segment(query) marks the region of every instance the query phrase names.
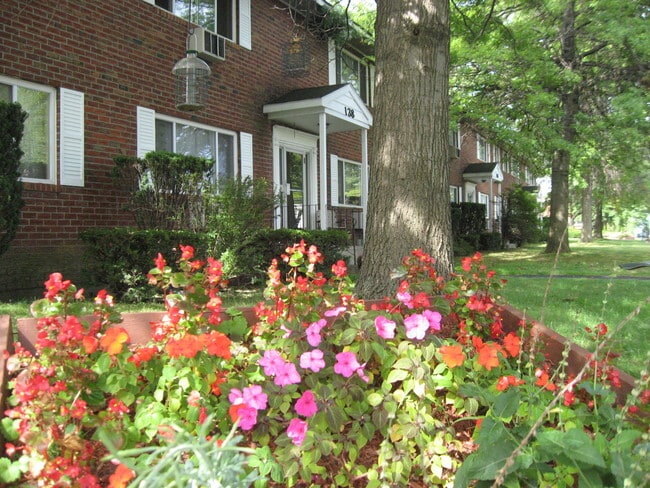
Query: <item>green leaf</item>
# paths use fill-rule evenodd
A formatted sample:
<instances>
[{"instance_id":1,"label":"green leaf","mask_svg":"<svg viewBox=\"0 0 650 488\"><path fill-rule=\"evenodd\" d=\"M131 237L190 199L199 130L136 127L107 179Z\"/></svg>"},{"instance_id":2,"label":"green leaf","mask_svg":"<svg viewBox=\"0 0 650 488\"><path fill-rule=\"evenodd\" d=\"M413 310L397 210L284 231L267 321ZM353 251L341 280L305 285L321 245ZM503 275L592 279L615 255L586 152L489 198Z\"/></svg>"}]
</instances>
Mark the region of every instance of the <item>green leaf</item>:
<instances>
[{"instance_id":1,"label":"green leaf","mask_svg":"<svg viewBox=\"0 0 650 488\"><path fill-rule=\"evenodd\" d=\"M4 483L9 483L14 482L19 480L22 474L22 472L17 463L12 463L9 459L5 458L0 458L0 481Z\"/></svg>"},{"instance_id":2,"label":"green leaf","mask_svg":"<svg viewBox=\"0 0 650 488\"><path fill-rule=\"evenodd\" d=\"M519 391L516 389L512 388L498 395L494 404L492 411L495 416L505 420L510 419L517 411L521 399Z\"/></svg>"},{"instance_id":3,"label":"green leaf","mask_svg":"<svg viewBox=\"0 0 650 488\"><path fill-rule=\"evenodd\" d=\"M394 383L399 381L403 381L405 379L409 376L409 372L405 370L392 370L389 374L386 380L389 383Z\"/></svg>"},{"instance_id":4,"label":"green leaf","mask_svg":"<svg viewBox=\"0 0 650 488\"><path fill-rule=\"evenodd\" d=\"M348 328L343 331L339 340L339 344L342 345L348 345L352 343L355 339L357 336L359 331L356 329L352 328Z\"/></svg>"},{"instance_id":5,"label":"green leaf","mask_svg":"<svg viewBox=\"0 0 650 488\"><path fill-rule=\"evenodd\" d=\"M367 397L367 402L371 405L369 406L375 407L382 403L384 398L381 394L375 392L371 392Z\"/></svg>"},{"instance_id":6,"label":"green leaf","mask_svg":"<svg viewBox=\"0 0 650 488\"><path fill-rule=\"evenodd\" d=\"M539 447L555 457L560 453L565 455L575 461L599 467L605 467L605 462L598 450L595 448L591 439L585 432L580 429L575 428L565 432L553 430L547 430L538 434L537 439Z\"/></svg>"},{"instance_id":7,"label":"green leaf","mask_svg":"<svg viewBox=\"0 0 650 488\"><path fill-rule=\"evenodd\" d=\"M325 411L328 425L333 432L338 433L341 429L345 420L343 412L339 406L335 405L330 405Z\"/></svg>"}]
</instances>

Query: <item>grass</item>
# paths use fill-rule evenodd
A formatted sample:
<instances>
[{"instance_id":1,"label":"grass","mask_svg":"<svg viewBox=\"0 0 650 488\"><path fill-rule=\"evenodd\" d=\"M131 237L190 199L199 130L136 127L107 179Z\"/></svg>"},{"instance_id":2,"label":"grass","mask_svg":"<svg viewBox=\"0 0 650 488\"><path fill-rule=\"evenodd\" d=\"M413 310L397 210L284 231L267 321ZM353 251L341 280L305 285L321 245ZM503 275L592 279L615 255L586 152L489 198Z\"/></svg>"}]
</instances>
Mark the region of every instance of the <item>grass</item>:
<instances>
[{"instance_id":1,"label":"grass","mask_svg":"<svg viewBox=\"0 0 650 488\"><path fill-rule=\"evenodd\" d=\"M501 294L505 301L585 348L591 348L589 337L585 330L602 322L613 328L631 312L650 296L650 267L627 271L618 266L624 263L650 260L650 242L602 240L592 243L571 242L572 253L557 256L543 253L544 246L537 245L506 252L484 253L486 265L508 281ZM612 350L623 354L615 361L619 368L637 377L648 362L648 338L650 334L650 306L645 306L614 338Z\"/></svg>"},{"instance_id":2,"label":"grass","mask_svg":"<svg viewBox=\"0 0 650 488\"><path fill-rule=\"evenodd\" d=\"M650 295L650 280L628 279L621 278L650 278L650 267L627 271L618 266L624 263L650 260L650 243L641 241L605 240L585 244L571 240L572 253L557 256L543 253L544 245L533 245L518 249L484 254L486 265L508 281L501 294L506 302L584 347L590 346L585 327L592 327L603 321L612 329ZM620 368L637 377L648 360L648 338L650 334L650 306L646 306L615 338L614 348L624 354L616 362ZM232 290L223 293L224 308L252 306L262 298L261 291L241 291ZM15 318L30 316L29 301L0 303L0 314L8 314ZM160 304L120 304L118 308L122 313L163 309Z\"/></svg>"}]
</instances>

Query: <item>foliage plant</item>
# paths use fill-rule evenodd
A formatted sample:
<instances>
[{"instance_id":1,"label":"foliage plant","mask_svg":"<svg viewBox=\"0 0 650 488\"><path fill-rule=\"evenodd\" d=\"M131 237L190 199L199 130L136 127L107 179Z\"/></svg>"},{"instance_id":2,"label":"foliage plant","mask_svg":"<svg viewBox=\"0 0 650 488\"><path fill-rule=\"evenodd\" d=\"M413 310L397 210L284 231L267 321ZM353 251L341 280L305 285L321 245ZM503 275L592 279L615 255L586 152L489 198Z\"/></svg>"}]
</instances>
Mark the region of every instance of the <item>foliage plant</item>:
<instances>
[{"instance_id":1,"label":"foliage plant","mask_svg":"<svg viewBox=\"0 0 650 488\"><path fill-rule=\"evenodd\" d=\"M20 348L9 360L13 392L3 425L8 440L8 457L0 460L0 475L7 484L22 478L37 479L40 486L98 486L102 481L113 487L137 484L155 471L157 478L197 476L206 455L222 466L220 452L212 443L230 436L234 425L248 447L235 458L239 480L261 486L406 486L414 481L429 486L462 486L498 483L508 486L572 486L576 483L605 486L641 486L647 473L648 372L625 404L617 407L611 388L618 380L616 372L596 350L589 372L573 378L565 374L564 365L548 365L524 323L518 331L504 331L495 296L503 283L483 263L479 253L463 259L458 273L449 282L436 274L433 258L416 249L392 274L399 282L395 297L367 303L355 297L344 261L335 262L328 278L321 269L322 253L303 241L290 247L269 266L265 299L255 307L257 320L251 325L234 312L224 321L220 303L221 263L215 259L197 260L192 247L184 245L176 270L159 254L148 277L165 295L166 314L154 324L151 344L133 345L113 314L109 294L100 291L91 320L85 320L79 290L56 274L46 284L46 298L33 306L42 316L36 356ZM594 340L601 341L609 334L604 324L594 327ZM173 432L171 442L159 438Z\"/></svg>"},{"instance_id":2,"label":"foliage plant","mask_svg":"<svg viewBox=\"0 0 650 488\"><path fill-rule=\"evenodd\" d=\"M22 197L22 183L20 179L20 162L23 152L20 148L24 128L24 124L27 114L22 109L20 104L0 101L0 256L7 250L10 242L15 236L18 227L21 209L24 203Z\"/></svg>"}]
</instances>

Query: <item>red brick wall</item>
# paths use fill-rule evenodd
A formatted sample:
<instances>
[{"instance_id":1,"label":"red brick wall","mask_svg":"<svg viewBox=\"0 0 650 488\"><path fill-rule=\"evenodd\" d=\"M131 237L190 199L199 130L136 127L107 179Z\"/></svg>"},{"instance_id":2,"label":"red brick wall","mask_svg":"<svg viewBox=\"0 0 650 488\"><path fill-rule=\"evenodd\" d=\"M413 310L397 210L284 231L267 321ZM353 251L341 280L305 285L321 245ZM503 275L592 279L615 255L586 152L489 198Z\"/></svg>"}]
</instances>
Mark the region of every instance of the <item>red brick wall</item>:
<instances>
[{"instance_id":1,"label":"red brick wall","mask_svg":"<svg viewBox=\"0 0 650 488\"><path fill-rule=\"evenodd\" d=\"M185 55L188 23L142 0L112 0L108 2L83 0L62 0L46 2L27 2L20 0L3 0L0 4L0 74L56 88L63 87L85 92L85 188L25 183L25 203L19 232L9 252L0 258L0 292L28 286L16 284L27 268L16 269L16 261L40 263L40 277L52 271L66 271L79 276L83 268L79 260L55 258L54 249L78 246L78 231L92 227L113 227L133 224L131 216L122 210L126 194L115 188L109 174L116 154L136 155L136 105L145 106L163 114L191 120L228 130L250 132L254 136L254 175L272 178L272 125L262 112L263 105L295 88L328 84L327 44L302 31L312 58L308 74L293 78L282 71L282 46L298 31L285 7L270 0L252 1L252 52L232 42L226 42L226 60L210 62L213 73L208 108L193 115L175 111L171 67ZM355 133L333 139L332 151L353 151L345 157L360 160L359 136Z\"/></svg>"}]
</instances>

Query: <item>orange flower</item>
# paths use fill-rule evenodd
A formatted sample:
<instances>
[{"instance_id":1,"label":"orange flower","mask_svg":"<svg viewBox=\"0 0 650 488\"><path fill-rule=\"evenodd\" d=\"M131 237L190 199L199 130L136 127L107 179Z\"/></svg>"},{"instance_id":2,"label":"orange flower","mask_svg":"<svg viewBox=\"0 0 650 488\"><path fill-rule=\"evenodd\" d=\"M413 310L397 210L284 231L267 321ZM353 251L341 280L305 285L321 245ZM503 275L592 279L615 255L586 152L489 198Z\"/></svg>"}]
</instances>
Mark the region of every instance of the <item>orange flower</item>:
<instances>
[{"instance_id":1,"label":"orange flower","mask_svg":"<svg viewBox=\"0 0 650 488\"><path fill-rule=\"evenodd\" d=\"M166 350L170 357L175 358L182 356L188 358L192 358L204 347L203 338L192 334L187 334L179 339L170 339L166 346Z\"/></svg>"},{"instance_id":2,"label":"orange flower","mask_svg":"<svg viewBox=\"0 0 650 488\"><path fill-rule=\"evenodd\" d=\"M549 375L547 372L540 369L536 369L535 376L537 377L536 386L542 387L550 391L555 391L558 387L550 381Z\"/></svg>"},{"instance_id":3,"label":"orange flower","mask_svg":"<svg viewBox=\"0 0 650 488\"><path fill-rule=\"evenodd\" d=\"M511 332L505 336L503 343L505 349L511 357L515 357L519 355L520 352L521 340L517 335Z\"/></svg>"},{"instance_id":4,"label":"orange flower","mask_svg":"<svg viewBox=\"0 0 650 488\"><path fill-rule=\"evenodd\" d=\"M82 341L85 351L88 354L92 354L97 348L99 344L99 342L96 337L90 336L84 336L83 340Z\"/></svg>"},{"instance_id":5,"label":"orange flower","mask_svg":"<svg viewBox=\"0 0 650 488\"><path fill-rule=\"evenodd\" d=\"M499 363L498 352L500 352L501 348L498 344L492 343L486 343L479 349L478 353L478 363L482 366L489 370L490 370L494 367L498 367Z\"/></svg>"},{"instance_id":6,"label":"orange flower","mask_svg":"<svg viewBox=\"0 0 650 488\"><path fill-rule=\"evenodd\" d=\"M517 386L525 383L525 381L520 379L513 375L507 376L502 376L497 382L496 390L503 391L507 390L511 386Z\"/></svg>"},{"instance_id":7,"label":"orange flower","mask_svg":"<svg viewBox=\"0 0 650 488\"><path fill-rule=\"evenodd\" d=\"M442 357L442 361L450 368L460 366L464 363L465 357L463 351L462 346L457 345L455 346L443 346L439 348Z\"/></svg>"},{"instance_id":8,"label":"orange flower","mask_svg":"<svg viewBox=\"0 0 650 488\"><path fill-rule=\"evenodd\" d=\"M129 341L129 336L125 329L120 327L115 327L107 330L104 336L100 340L100 347L110 355L115 355L120 353L123 348L123 344Z\"/></svg>"},{"instance_id":9,"label":"orange flower","mask_svg":"<svg viewBox=\"0 0 650 488\"><path fill-rule=\"evenodd\" d=\"M207 348L207 352L212 355L226 359L231 359L231 353L230 349L231 341L225 334L217 331L212 331L204 337Z\"/></svg>"},{"instance_id":10,"label":"orange flower","mask_svg":"<svg viewBox=\"0 0 650 488\"><path fill-rule=\"evenodd\" d=\"M130 469L123 464L119 464L116 469L114 473L109 477L109 488L125 488L130 480L131 480L135 477L135 473Z\"/></svg>"}]
</instances>

